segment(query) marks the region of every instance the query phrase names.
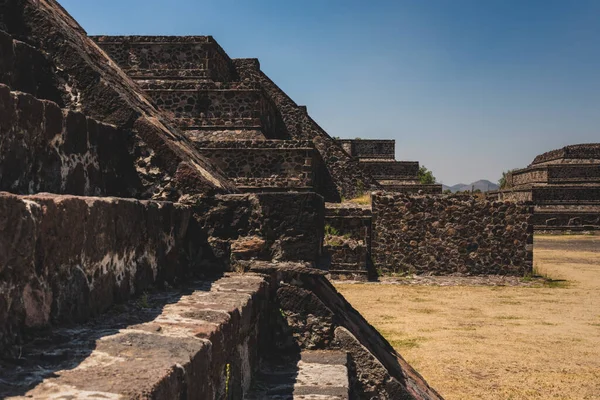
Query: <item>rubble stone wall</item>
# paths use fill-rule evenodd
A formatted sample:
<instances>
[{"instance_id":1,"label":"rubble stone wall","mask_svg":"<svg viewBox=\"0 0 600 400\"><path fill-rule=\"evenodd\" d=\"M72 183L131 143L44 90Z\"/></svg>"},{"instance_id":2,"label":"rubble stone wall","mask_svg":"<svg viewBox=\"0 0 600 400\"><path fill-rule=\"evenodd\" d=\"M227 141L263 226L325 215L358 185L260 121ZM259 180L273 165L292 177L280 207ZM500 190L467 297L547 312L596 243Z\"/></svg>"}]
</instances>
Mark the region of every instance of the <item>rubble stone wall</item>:
<instances>
[{"instance_id":1,"label":"rubble stone wall","mask_svg":"<svg viewBox=\"0 0 600 400\"><path fill-rule=\"evenodd\" d=\"M586 182L596 182L600 183L600 163L589 165L584 164L554 165L548 166L548 179L550 183Z\"/></svg>"},{"instance_id":2,"label":"rubble stone wall","mask_svg":"<svg viewBox=\"0 0 600 400\"><path fill-rule=\"evenodd\" d=\"M510 187L522 185L535 182L548 182L548 169L542 168L530 169L532 170L526 169L517 171L513 171L509 176L508 183Z\"/></svg>"},{"instance_id":3,"label":"rubble stone wall","mask_svg":"<svg viewBox=\"0 0 600 400\"><path fill-rule=\"evenodd\" d=\"M540 206L535 208L532 223L536 229L590 229L596 230L600 229L600 206Z\"/></svg>"},{"instance_id":4,"label":"rubble stone wall","mask_svg":"<svg viewBox=\"0 0 600 400\"><path fill-rule=\"evenodd\" d=\"M600 186L591 186L587 187L582 185L583 186L569 187L554 186L546 187L536 187L531 190L532 194L532 200L536 205L547 204L573 203L580 204L596 204L600 203Z\"/></svg>"},{"instance_id":5,"label":"rubble stone wall","mask_svg":"<svg viewBox=\"0 0 600 400\"><path fill-rule=\"evenodd\" d=\"M362 240L366 243L370 243L371 231L371 219L372 215L370 207L367 205L363 206L350 203L343 203L341 204L327 204L325 215L325 220L328 225L340 232L341 235L346 235L353 239Z\"/></svg>"},{"instance_id":6,"label":"rubble stone wall","mask_svg":"<svg viewBox=\"0 0 600 400\"><path fill-rule=\"evenodd\" d=\"M131 74L142 77L150 71L164 71L168 78L174 70L193 71L202 70L206 71L206 77L218 81L228 81L235 78L235 70L232 66L231 61L225 52L211 36L124 36L120 37L116 36L105 37L99 36L93 37L117 64Z\"/></svg>"},{"instance_id":7,"label":"rubble stone wall","mask_svg":"<svg viewBox=\"0 0 600 400\"><path fill-rule=\"evenodd\" d=\"M361 139L351 140L343 139L338 141L342 146L350 155L360 158L369 158L374 159L378 158L395 160L395 140L379 140Z\"/></svg>"},{"instance_id":8,"label":"rubble stone wall","mask_svg":"<svg viewBox=\"0 0 600 400\"><path fill-rule=\"evenodd\" d=\"M220 87L216 89L188 89L184 90L176 89L158 89L146 90L147 93L161 110L176 120L180 126L188 130L199 127L206 129L213 127L212 131L211 140L238 140L237 136L228 131L223 131L219 134L218 127L230 126L235 127L257 127L261 133L260 138L281 139L287 138L287 132L277 109L260 88L256 89L224 88Z\"/></svg>"},{"instance_id":9,"label":"rubble stone wall","mask_svg":"<svg viewBox=\"0 0 600 400\"><path fill-rule=\"evenodd\" d=\"M418 179L419 163L410 161L361 161L362 168L377 179L386 179L386 177L394 177L392 178L404 177Z\"/></svg>"},{"instance_id":10,"label":"rubble stone wall","mask_svg":"<svg viewBox=\"0 0 600 400\"><path fill-rule=\"evenodd\" d=\"M504 190L497 192L498 200L503 201L526 202L532 202L532 193L531 189L507 189L509 190Z\"/></svg>"},{"instance_id":11,"label":"rubble stone wall","mask_svg":"<svg viewBox=\"0 0 600 400\"><path fill-rule=\"evenodd\" d=\"M283 193L266 193L226 195L203 199L201 203L194 206L194 218L198 223L202 231L206 233L213 253L220 262L228 264L231 260L254 258L265 260L297 260L311 262L316 262L321 257L324 223L324 205L322 197L312 192L302 193Z\"/></svg>"},{"instance_id":12,"label":"rubble stone wall","mask_svg":"<svg viewBox=\"0 0 600 400\"><path fill-rule=\"evenodd\" d=\"M260 118L261 115L263 99L259 90L215 90L209 91L187 90L171 90L173 89L161 90L146 90L157 106L163 110L178 118L184 117L199 118Z\"/></svg>"},{"instance_id":13,"label":"rubble stone wall","mask_svg":"<svg viewBox=\"0 0 600 400\"><path fill-rule=\"evenodd\" d=\"M442 189L443 189L441 184L419 184L417 180L417 182L411 181L380 181L385 191L401 193L409 193L416 194L422 192L422 194L431 194L433 195L442 194Z\"/></svg>"},{"instance_id":14,"label":"rubble stone wall","mask_svg":"<svg viewBox=\"0 0 600 400\"><path fill-rule=\"evenodd\" d=\"M523 275L532 271L533 226L531 221L533 208L530 204L507 202L492 202L469 196L458 195L438 196L415 196L377 192L372 195L373 219L373 231L372 254L375 267L392 272L428 273L441 275L455 273L474 275L484 274Z\"/></svg>"},{"instance_id":15,"label":"rubble stone wall","mask_svg":"<svg viewBox=\"0 0 600 400\"><path fill-rule=\"evenodd\" d=\"M371 218L371 211L368 205L359 205L350 203L334 204L329 203L326 207L325 218L326 227L325 232L323 267L328 269L332 277L342 279L352 279L365 280L375 275L371 269L371 239L372 233Z\"/></svg>"},{"instance_id":16,"label":"rubble stone wall","mask_svg":"<svg viewBox=\"0 0 600 400\"><path fill-rule=\"evenodd\" d=\"M290 188L312 188L316 180L316 167L318 166L317 153L311 142L303 141L282 141L217 141L197 143L200 154L207 158L225 174L238 187L278 187L283 189Z\"/></svg>"}]
</instances>

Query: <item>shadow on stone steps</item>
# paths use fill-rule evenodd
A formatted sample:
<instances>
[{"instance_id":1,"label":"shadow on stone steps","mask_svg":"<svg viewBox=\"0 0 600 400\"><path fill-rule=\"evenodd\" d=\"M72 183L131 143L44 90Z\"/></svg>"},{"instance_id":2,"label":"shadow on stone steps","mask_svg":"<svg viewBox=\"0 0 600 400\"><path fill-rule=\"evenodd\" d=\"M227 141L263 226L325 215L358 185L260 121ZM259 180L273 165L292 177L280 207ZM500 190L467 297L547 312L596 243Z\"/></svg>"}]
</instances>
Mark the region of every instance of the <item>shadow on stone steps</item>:
<instances>
[{"instance_id":1,"label":"shadow on stone steps","mask_svg":"<svg viewBox=\"0 0 600 400\"><path fill-rule=\"evenodd\" d=\"M92 365L101 364L101 360L97 363L90 358L100 343L112 336L118 335L122 330L140 328L144 329L142 325L155 320L162 314L166 306L175 304L183 297L199 291L210 292L213 281L201 281L184 289L145 294L138 298L125 303L112 306L105 314L85 324L68 326L46 331L26 340L26 344L17 348L17 357L0 359L0 398L25 395L30 389L34 388L46 379L59 378L62 372L76 369L86 362ZM123 346L134 348L138 346L144 346L144 336L130 337L118 341ZM154 329L158 332L161 328L157 325Z\"/></svg>"}]
</instances>

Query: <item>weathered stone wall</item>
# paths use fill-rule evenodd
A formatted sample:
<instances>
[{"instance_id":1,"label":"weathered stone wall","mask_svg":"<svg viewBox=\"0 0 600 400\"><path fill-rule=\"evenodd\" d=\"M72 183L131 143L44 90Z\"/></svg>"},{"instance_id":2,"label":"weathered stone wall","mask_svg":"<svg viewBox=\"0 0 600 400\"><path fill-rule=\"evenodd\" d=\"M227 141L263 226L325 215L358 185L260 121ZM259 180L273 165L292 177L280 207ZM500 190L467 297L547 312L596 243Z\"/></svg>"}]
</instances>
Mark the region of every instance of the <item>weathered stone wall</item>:
<instances>
[{"instance_id":1,"label":"weathered stone wall","mask_svg":"<svg viewBox=\"0 0 600 400\"><path fill-rule=\"evenodd\" d=\"M151 286L183 279L195 269L194 264L188 261L188 229L191 213L189 208L172 204L120 199L41 195L22 197L1 193L0 199L0 346L17 340L24 329L44 328L51 323L70 321L81 321L106 310L113 302L121 301Z\"/></svg>"},{"instance_id":2,"label":"weathered stone wall","mask_svg":"<svg viewBox=\"0 0 600 400\"><path fill-rule=\"evenodd\" d=\"M265 260L298 260L316 262L321 255L324 224L324 205L322 197L317 194L309 192L307 193L265 193L217 196L213 198L202 199L201 203L194 206L194 218L202 229L208 236L212 251L219 259L226 263L240 259L253 258Z\"/></svg>"},{"instance_id":3,"label":"weathered stone wall","mask_svg":"<svg viewBox=\"0 0 600 400\"><path fill-rule=\"evenodd\" d=\"M241 80L260 83L267 94L277 107L282 117L290 138L296 140L311 140L319 152L324 162L324 167L320 174L324 179L324 190L323 195L326 201L333 202L339 202L343 198L353 198L369 190L379 188L379 184L368 174L362 170L356 159L354 159L309 116L305 107L299 106L260 70L259 62L255 59L233 59Z\"/></svg>"},{"instance_id":4,"label":"weathered stone wall","mask_svg":"<svg viewBox=\"0 0 600 400\"><path fill-rule=\"evenodd\" d=\"M525 202L532 202L532 191L526 188L522 190L516 189L510 189L499 191L497 195L498 200L502 201Z\"/></svg>"},{"instance_id":5,"label":"weathered stone wall","mask_svg":"<svg viewBox=\"0 0 600 400\"><path fill-rule=\"evenodd\" d=\"M583 182L596 182L600 183L600 163L587 165L586 164L572 165L548 165L548 179L549 183L560 183Z\"/></svg>"},{"instance_id":6,"label":"weathered stone wall","mask_svg":"<svg viewBox=\"0 0 600 400\"><path fill-rule=\"evenodd\" d=\"M536 183L556 184L569 183L593 183L600 182L600 163L585 163L581 164L565 163L559 164L544 164L514 171L510 174L508 184L512 187Z\"/></svg>"},{"instance_id":7,"label":"weathered stone wall","mask_svg":"<svg viewBox=\"0 0 600 400\"><path fill-rule=\"evenodd\" d=\"M535 187L531 189L532 196L532 200L536 205L547 204L566 204L570 203L577 204L600 204L600 186L597 185L593 186L579 185L577 186L559 186Z\"/></svg>"},{"instance_id":8,"label":"weathered stone wall","mask_svg":"<svg viewBox=\"0 0 600 400\"><path fill-rule=\"evenodd\" d=\"M224 51L211 36L97 36L93 37L119 66L133 76L139 77L154 76L155 71L161 71L165 78L194 76L210 78L216 81L227 81L235 79L236 73L230 59Z\"/></svg>"},{"instance_id":9,"label":"weathered stone wall","mask_svg":"<svg viewBox=\"0 0 600 400\"><path fill-rule=\"evenodd\" d=\"M347 235L352 238L365 241L366 243L370 242L371 232L371 219L372 215L370 205L367 204L363 205L351 203L327 203L325 211L325 220L328 225L337 230L343 235Z\"/></svg>"},{"instance_id":10,"label":"weathered stone wall","mask_svg":"<svg viewBox=\"0 0 600 400\"><path fill-rule=\"evenodd\" d=\"M533 226L530 219L534 209L531 205L508 202L492 202L468 196L414 196L377 192L372 195L373 219L373 232L372 253L375 266L385 271L400 272L442 274L460 273L473 275L482 274L523 275L532 271Z\"/></svg>"},{"instance_id":11,"label":"weathered stone wall","mask_svg":"<svg viewBox=\"0 0 600 400\"><path fill-rule=\"evenodd\" d=\"M567 206L553 205L551 206L539 206L535 207L534 214L532 220L535 229L553 230L554 229L587 230L596 230L600 229L600 206Z\"/></svg>"},{"instance_id":12,"label":"weathered stone wall","mask_svg":"<svg viewBox=\"0 0 600 400\"><path fill-rule=\"evenodd\" d=\"M371 267L371 239L372 231L371 222L372 218L370 206L350 203L327 203L325 211L326 234L325 238L322 267L328 269L330 276L335 279L349 279L364 280L375 277L375 273Z\"/></svg>"},{"instance_id":13,"label":"weathered stone wall","mask_svg":"<svg viewBox=\"0 0 600 400\"><path fill-rule=\"evenodd\" d=\"M260 90L222 89L206 91L201 91L192 89L186 90L161 89L145 90L160 109L169 113L176 118L184 118L231 119L260 118L262 109L263 98Z\"/></svg>"},{"instance_id":14,"label":"weathered stone wall","mask_svg":"<svg viewBox=\"0 0 600 400\"><path fill-rule=\"evenodd\" d=\"M541 183L548 182L548 170L545 168L537 168L535 169L525 169L511 172L507 180L508 186L511 187L522 185L535 182L539 182Z\"/></svg>"},{"instance_id":15,"label":"weathered stone wall","mask_svg":"<svg viewBox=\"0 0 600 400\"><path fill-rule=\"evenodd\" d=\"M376 179L399 179L401 178L418 180L419 163L410 161L389 161L361 160L361 167Z\"/></svg>"},{"instance_id":16,"label":"weathered stone wall","mask_svg":"<svg viewBox=\"0 0 600 400\"><path fill-rule=\"evenodd\" d=\"M361 139L357 139L353 140L349 139L337 140L346 152L352 156L360 158L375 159L388 159L395 160L395 140L383 140Z\"/></svg>"},{"instance_id":17,"label":"weathered stone wall","mask_svg":"<svg viewBox=\"0 0 600 400\"><path fill-rule=\"evenodd\" d=\"M413 181L392 181L382 180L380 182L385 191L392 192L402 193L421 194L428 194L435 195L442 194L442 184L420 184Z\"/></svg>"},{"instance_id":18,"label":"weathered stone wall","mask_svg":"<svg viewBox=\"0 0 600 400\"><path fill-rule=\"evenodd\" d=\"M23 194L46 192L82 195L135 197L143 197L144 188L136 169L136 151L141 152L148 149L136 149L131 133L120 130L112 126L100 123L77 112L62 110L54 103L46 100L39 100L29 94L18 92L11 92L8 87L0 84L0 161L0 190Z\"/></svg>"},{"instance_id":19,"label":"weathered stone wall","mask_svg":"<svg viewBox=\"0 0 600 400\"><path fill-rule=\"evenodd\" d=\"M302 189L306 190L315 189L314 185L318 183L315 175L319 164L318 155L312 143L308 141L300 141L282 140L270 141L210 141L197 143L199 152L221 170L242 191L246 188L261 188Z\"/></svg>"}]
</instances>

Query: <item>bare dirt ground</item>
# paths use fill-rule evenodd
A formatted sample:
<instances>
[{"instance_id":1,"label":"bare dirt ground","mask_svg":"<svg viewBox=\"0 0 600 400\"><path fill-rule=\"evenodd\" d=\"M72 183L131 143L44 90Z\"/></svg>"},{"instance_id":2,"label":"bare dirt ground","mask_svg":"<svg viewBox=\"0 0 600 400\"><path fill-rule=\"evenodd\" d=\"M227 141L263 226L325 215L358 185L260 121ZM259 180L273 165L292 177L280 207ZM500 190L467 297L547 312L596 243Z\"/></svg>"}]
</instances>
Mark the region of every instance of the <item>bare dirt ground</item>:
<instances>
[{"instance_id":1,"label":"bare dirt ground","mask_svg":"<svg viewBox=\"0 0 600 400\"><path fill-rule=\"evenodd\" d=\"M495 279L488 285L483 281L459 279L451 283L430 283L395 284L367 283L355 284L337 283L336 287L390 342L406 360L414 366L436 390L449 400L484 399L600 399L600 236L537 236L534 248L535 270L557 281L526 280L520 284L494 285Z\"/></svg>"}]
</instances>

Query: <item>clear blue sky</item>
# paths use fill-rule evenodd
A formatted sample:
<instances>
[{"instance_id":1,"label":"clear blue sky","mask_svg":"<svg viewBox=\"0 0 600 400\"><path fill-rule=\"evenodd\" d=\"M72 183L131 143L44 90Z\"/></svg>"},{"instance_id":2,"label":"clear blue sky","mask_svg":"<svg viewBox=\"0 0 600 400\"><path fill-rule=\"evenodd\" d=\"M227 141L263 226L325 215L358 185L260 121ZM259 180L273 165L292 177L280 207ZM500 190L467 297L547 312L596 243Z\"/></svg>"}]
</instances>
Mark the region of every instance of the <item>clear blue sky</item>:
<instances>
[{"instance_id":1,"label":"clear blue sky","mask_svg":"<svg viewBox=\"0 0 600 400\"><path fill-rule=\"evenodd\" d=\"M433 171L439 181L448 184L484 179L496 181L505 169L526 166L539 153L570 144L600 141L600 1L596 0L313 0L294 1L282 0L162 0L59 0L90 34L213 35L231 57L255 57L260 59L263 70L299 104L306 104L311 115L333 136L396 139L398 159L419 161Z\"/></svg>"}]
</instances>

